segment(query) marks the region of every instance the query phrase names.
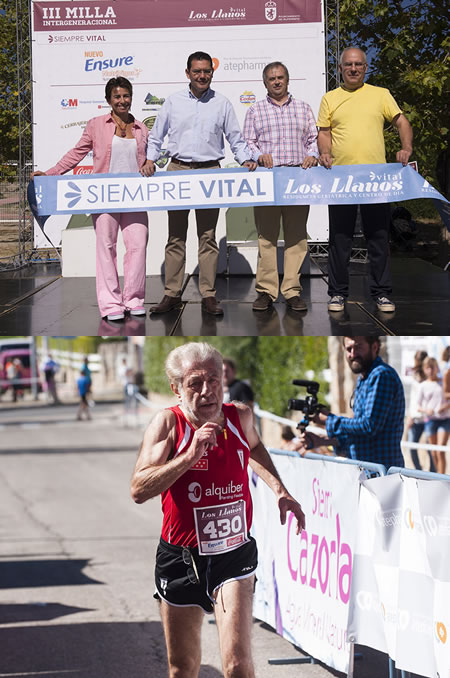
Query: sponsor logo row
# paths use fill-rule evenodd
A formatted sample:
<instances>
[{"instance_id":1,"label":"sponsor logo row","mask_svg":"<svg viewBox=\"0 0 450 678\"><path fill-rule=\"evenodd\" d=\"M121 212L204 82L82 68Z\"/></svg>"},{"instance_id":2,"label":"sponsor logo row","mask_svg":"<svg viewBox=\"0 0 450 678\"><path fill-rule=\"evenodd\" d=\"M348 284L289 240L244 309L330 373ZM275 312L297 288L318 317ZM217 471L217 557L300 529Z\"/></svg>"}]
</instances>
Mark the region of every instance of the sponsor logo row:
<instances>
[{"instance_id":1,"label":"sponsor logo row","mask_svg":"<svg viewBox=\"0 0 450 678\"><path fill-rule=\"evenodd\" d=\"M110 53L102 49L84 50L81 55L80 72L87 73L100 74L105 82L111 77L124 76L133 81L137 80L144 70L138 63L134 54L122 54ZM232 75L244 73L260 78L267 61L256 57L226 58L222 62L217 58L213 56L213 63L214 71ZM53 42L54 38L49 35L49 41ZM244 92L243 96L252 94L248 92ZM103 37L97 36L99 40Z\"/></svg>"}]
</instances>

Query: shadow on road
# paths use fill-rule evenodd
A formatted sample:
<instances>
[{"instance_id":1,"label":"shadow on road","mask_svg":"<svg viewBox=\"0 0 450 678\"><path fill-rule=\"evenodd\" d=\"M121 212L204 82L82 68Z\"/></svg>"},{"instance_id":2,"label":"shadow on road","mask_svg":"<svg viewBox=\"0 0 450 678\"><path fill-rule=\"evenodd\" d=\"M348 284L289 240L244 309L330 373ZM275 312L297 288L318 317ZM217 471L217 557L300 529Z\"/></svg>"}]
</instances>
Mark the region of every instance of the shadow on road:
<instances>
[{"instance_id":1,"label":"shadow on road","mask_svg":"<svg viewBox=\"0 0 450 678\"><path fill-rule=\"evenodd\" d=\"M85 608L70 606L58 603L52 603L38 602L40 603L16 604L0 604L0 624L8 624L28 622L49 621L56 619L60 617L81 612L91 611L91 608Z\"/></svg>"},{"instance_id":2,"label":"shadow on road","mask_svg":"<svg viewBox=\"0 0 450 678\"><path fill-rule=\"evenodd\" d=\"M6 450L0 450L0 456L15 456L21 454L49 455L54 454L64 454L64 455L73 453L78 454L106 453L109 454L113 453L134 452L137 454L138 446L134 445L128 446L124 445L120 446L108 446L106 442L104 446L89 446L69 447L67 442L65 440L61 447L53 448L47 447L43 448L27 446L22 448L18 447Z\"/></svg>"},{"instance_id":3,"label":"shadow on road","mask_svg":"<svg viewBox=\"0 0 450 678\"><path fill-rule=\"evenodd\" d=\"M56 560L32 560L8 561L0 562L0 589L26 588L60 586L71 586L87 584L100 584L104 583L86 576L82 571L89 563L88 559L76 560L70 559Z\"/></svg>"},{"instance_id":4,"label":"shadow on road","mask_svg":"<svg viewBox=\"0 0 450 678\"><path fill-rule=\"evenodd\" d=\"M0 675L35 676L45 675L50 678L130 678L167 678L166 652L161 624L157 622L131 622L129 623L87 623L55 626L51 625L0 629L0 647L4 648L0 661ZM219 678L222 674L211 666L202 666L199 678Z\"/></svg>"}]
</instances>

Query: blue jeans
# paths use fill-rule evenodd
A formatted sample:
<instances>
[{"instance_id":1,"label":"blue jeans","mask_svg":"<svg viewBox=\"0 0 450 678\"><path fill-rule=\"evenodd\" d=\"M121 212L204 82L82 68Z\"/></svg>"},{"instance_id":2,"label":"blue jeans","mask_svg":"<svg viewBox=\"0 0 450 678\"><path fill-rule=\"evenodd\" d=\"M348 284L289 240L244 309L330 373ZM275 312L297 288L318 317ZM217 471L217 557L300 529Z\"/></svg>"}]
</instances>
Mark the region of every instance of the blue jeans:
<instances>
[{"instance_id":1,"label":"blue jeans","mask_svg":"<svg viewBox=\"0 0 450 678\"><path fill-rule=\"evenodd\" d=\"M408 441L411 442L418 443L424 430L425 426L425 422L414 422L409 429L408 434ZM418 452L417 449L411 449L410 452L412 461L414 465L417 470L422 470L418 456ZM429 458L430 462L430 466L429 470L432 472L436 472L436 470L432 456L431 451L428 451Z\"/></svg>"}]
</instances>

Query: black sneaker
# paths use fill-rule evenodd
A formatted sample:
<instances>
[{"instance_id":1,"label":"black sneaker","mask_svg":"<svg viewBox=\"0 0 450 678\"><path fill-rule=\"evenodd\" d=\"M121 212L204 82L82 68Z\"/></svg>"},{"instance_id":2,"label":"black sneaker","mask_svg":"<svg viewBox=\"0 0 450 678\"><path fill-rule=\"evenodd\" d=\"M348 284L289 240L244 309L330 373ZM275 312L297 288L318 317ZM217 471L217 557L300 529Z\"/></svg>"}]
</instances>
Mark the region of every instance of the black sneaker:
<instances>
[{"instance_id":1,"label":"black sneaker","mask_svg":"<svg viewBox=\"0 0 450 678\"><path fill-rule=\"evenodd\" d=\"M328 311L335 312L337 312L344 311L345 307L345 299L343 296L339 295L333 295L328 302Z\"/></svg>"},{"instance_id":2,"label":"black sneaker","mask_svg":"<svg viewBox=\"0 0 450 678\"><path fill-rule=\"evenodd\" d=\"M395 305L390 299L385 296L380 296L375 299L378 311L387 312L394 312L396 308Z\"/></svg>"}]
</instances>

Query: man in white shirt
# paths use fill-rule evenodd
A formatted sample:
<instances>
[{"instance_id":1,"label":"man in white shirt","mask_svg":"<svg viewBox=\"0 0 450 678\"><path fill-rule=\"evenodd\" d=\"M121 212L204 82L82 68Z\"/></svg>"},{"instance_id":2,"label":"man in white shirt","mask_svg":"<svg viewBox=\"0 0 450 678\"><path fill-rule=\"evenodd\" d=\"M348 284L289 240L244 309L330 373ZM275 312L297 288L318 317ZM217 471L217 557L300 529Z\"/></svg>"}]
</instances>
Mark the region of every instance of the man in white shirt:
<instances>
[{"instance_id":1,"label":"man in white shirt","mask_svg":"<svg viewBox=\"0 0 450 678\"><path fill-rule=\"evenodd\" d=\"M228 99L210 88L213 72L212 58L205 52L195 52L188 57L186 72L190 87L168 97L160 111L149 136L146 162L141 169L143 176L151 176L155 171L155 162L159 156L164 138L168 135L168 148L171 158L167 171L219 168L224 155L224 136L226 137L238 163L254 171L256 165L242 137L237 119L232 106ZM185 257L189 210L169 211L169 235L165 250L165 288L163 300L157 305L150 308L150 313L165 313L180 305L185 268ZM215 283L219 250L215 238L215 231L220 209L196 209L197 231L199 242L199 287L202 298L202 310L217 317L223 315L223 311L216 299Z\"/></svg>"}]
</instances>

